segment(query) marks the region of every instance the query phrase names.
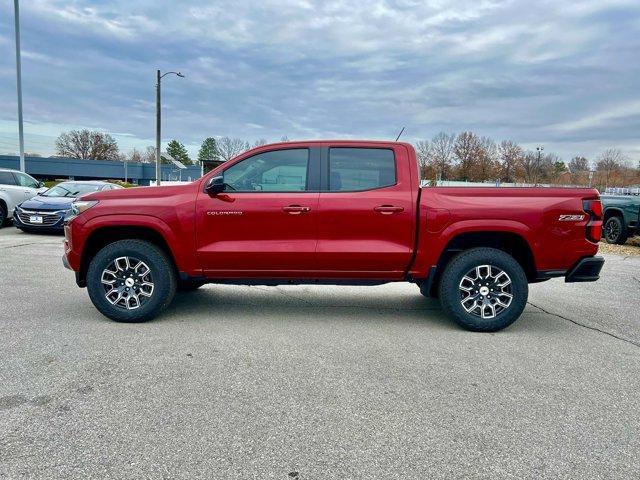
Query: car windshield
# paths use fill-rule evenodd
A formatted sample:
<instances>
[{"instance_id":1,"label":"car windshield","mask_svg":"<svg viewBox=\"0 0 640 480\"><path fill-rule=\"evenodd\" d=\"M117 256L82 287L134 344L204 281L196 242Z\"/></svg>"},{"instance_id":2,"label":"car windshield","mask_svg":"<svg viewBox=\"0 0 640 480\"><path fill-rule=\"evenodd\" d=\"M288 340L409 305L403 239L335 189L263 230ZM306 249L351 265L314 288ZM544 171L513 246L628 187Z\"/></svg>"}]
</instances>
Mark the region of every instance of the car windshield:
<instances>
[{"instance_id":1,"label":"car windshield","mask_svg":"<svg viewBox=\"0 0 640 480\"><path fill-rule=\"evenodd\" d=\"M99 184L93 184L73 183L67 182L65 183L61 183L51 188L43 193L43 196L50 197L76 197L88 193L97 191L103 186Z\"/></svg>"}]
</instances>

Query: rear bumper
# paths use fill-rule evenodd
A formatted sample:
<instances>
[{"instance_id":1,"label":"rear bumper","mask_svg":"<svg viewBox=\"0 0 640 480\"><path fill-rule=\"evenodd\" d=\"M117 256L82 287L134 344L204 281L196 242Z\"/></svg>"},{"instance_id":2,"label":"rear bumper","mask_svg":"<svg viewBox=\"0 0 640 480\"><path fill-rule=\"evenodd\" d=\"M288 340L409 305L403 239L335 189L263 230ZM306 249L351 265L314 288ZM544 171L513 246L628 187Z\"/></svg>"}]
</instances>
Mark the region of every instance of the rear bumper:
<instances>
[{"instance_id":1,"label":"rear bumper","mask_svg":"<svg viewBox=\"0 0 640 480\"><path fill-rule=\"evenodd\" d=\"M577 262L567 273L565 277L565 282L588 282L597 281L599 278L599 274L604 264L604 258L596 256L594 257L586 257Z\"/></svg>"},{"instance_id":2,"label":"rear bumper","mask_svg":"<svg viewBox=\"0 0 640 480\"><path fill-rule=\"evenodd\" d=\"M577 262L568 270L554 270L538 271L536 278L529 282L534 283L545 281L557 277L565 277L565 282L590 282L599 280L599 274L604 263L604 258L596 256L582 258Z\"/></svg>"}]
</instances>

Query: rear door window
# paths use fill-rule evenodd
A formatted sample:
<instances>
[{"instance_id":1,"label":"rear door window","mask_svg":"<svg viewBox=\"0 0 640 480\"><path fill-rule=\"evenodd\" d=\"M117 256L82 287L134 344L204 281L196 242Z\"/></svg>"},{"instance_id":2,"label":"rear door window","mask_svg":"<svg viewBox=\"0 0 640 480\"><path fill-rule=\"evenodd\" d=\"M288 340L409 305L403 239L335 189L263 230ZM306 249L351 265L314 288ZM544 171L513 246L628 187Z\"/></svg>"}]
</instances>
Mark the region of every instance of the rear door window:
<instances>
[{"instance_id":1,"label":"rear door window","mask_svg":"<svg viewBox=\"0 0 640 480\"><path fill-rule=\"evenodd\" d=\"M16 185L16 182L14 177L12 173L10 172L4 171L0 171L0 185Z\"/></svg>"},{"instance_id":2,"label":"rear door window","mask_svg":"<svg viewBox=\"0 0 640 480\"><path fill-rule=\"evenodd\" d=\"M331 148L329 152L329 191L362 191L386 187L396 184L396 174L395 157L393 151L389 149L363 148L341 148Z\"/></svg>"}]
</instances>

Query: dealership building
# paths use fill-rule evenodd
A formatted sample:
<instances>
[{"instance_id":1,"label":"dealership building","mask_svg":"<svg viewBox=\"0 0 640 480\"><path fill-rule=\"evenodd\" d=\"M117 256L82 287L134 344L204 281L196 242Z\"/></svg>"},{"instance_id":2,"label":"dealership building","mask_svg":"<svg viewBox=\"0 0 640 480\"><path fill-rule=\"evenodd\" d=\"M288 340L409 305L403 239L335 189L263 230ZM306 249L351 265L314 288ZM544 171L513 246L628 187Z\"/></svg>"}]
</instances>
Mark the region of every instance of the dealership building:
<instances>
[{"instance_id":1,"label":"dealership building","mask_svg":"<svg viewBox=\"0 0 640 480\"><path fill-rule=\"evenodd\" d=\"M88 160L58 157L36 157L26 156L25 160L26 172L32 176L39 179L108 180L124 180L141 185L149 185L156 180L156 164L116 161ZM172 164L162 164L161 181L191 181L201 177L208 168L200 165L180 168ZM0 168L19 169L19 157L10 155L0 155Z\"/></svg>"}]
</instances>

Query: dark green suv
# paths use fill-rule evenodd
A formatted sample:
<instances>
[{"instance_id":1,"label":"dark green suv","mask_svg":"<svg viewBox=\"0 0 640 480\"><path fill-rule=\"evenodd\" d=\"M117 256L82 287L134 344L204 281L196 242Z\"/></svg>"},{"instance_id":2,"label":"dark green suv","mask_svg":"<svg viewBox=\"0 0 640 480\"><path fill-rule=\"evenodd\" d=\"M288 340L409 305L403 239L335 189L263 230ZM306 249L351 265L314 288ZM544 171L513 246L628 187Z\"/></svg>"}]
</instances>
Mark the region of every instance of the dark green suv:
<instances>
[{"instance_id":1,"label":"dark green suv","mask_svg":"<svg viewBox=\"0 0 640 480\"><path fill-rule=\"evenodd\" d=\"M640 235L640 195L605 195L601 196L604 217L603 236L608 243L623 245L629 237L635 235Z\"/></svg>"}]
</instances>

